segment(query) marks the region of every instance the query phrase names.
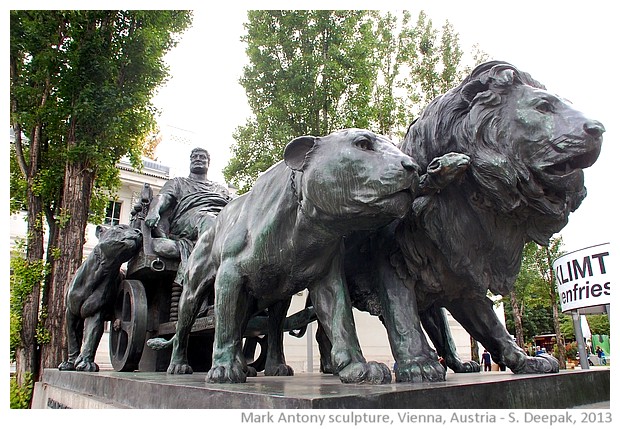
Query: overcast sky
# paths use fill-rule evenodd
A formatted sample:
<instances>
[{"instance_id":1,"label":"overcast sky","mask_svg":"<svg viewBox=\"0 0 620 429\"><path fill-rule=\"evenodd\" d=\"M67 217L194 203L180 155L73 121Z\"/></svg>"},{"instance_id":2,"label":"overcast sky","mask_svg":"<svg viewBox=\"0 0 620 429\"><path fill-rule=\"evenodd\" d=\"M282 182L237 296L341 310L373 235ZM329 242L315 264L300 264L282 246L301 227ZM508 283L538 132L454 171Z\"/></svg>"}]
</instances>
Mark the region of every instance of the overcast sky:
<instances>
[{"instance_id":1,"label":"overcast sky","mask_svg":"<svg viewBox=\"0 0 620 429\"><path fill-rule=\"evenodd\" d=\"M505 60L528 72L553 92L569 100L587 115L602 122L606 128L602 153L597 163L585 172L588 196L578 211L571 215L569 225L561 232L568 251L611 240L610 234L615 227L611 219L617 217L613 206L617 193L614 174L619 153L617 138L618 96L616 60L618 35L618 26L615 2L593 0L586 2L528 0L513 2L483 1L418 1L403 2L311 2L311 8L408 9L415 15L423 9L432 20L435 27L440 28L447 18L460 35L461 45L467 53L476 42L493 59ZM250 114L243 89L238 83L246 59L243 45L240 41L247 10L242 6L215 9L196 5L193 27L186 32L178 46L167 56L173 77L156 98L156 104L162 109L161 124L187 130L197 134L199 143L207 147L212 154L212 163L209 176L212 180L223 181L221 170L229 160L234 128L244 124ZM251 8L271 9L284 8L308 8L308 2L259 2L251 2ZM180 157L179 164L186 169L186 156L184 152ZM172 163L174 159L167 152L162 161Z\"/></svg>"}]
</instances>

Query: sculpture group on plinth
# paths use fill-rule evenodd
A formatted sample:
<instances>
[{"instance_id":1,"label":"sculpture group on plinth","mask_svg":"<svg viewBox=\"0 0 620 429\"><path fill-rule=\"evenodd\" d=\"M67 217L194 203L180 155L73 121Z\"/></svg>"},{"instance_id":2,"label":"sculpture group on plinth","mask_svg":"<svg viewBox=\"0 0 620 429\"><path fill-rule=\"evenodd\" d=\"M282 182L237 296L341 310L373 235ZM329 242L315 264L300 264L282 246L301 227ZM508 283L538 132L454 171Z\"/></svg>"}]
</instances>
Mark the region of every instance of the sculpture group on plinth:
<instances>
[{"instance_id":1,"label":"sculpture group on plinth","mask_svg":"<svg viewBox=\"0 0 620 429\"><path fill-rule=\"evenodd\" d=\"M170 319L170 295L156 293L145 300L160 307L155 317L132 297L140 297L134 282L121 287L136 315L134 320L153 316L161 337L147 341L152 349L173 349L166 369L172 374L191 373L188 340L194 330L209 329L213 348L207 382L241 382L263 368L266 375L293 375L284 355L281 332L291 326L286 315L292 294L308 288L313 314L294 319L303 325L316 316L320 324L319 339L323 371L338 374L343 382L385 383L391 380L391 371L383 364L364 361L352 317L352 307L381 316L396 363L396 382L443 381L447 373L439 358L455 372L479 372L479 363L459 359L446 319L445 309L492 355L493 360L520 374L559 372L559 362L551 355L528 356L518 347L496 315L486 291L505 296L512 290L520 266L523 247L529 240L545 245L552 235L564 227L585 196L583 169L593 165L600 152L604 129L522 71L505 62L493 61L479 65L461 84L434 100L410 126L399 149L386 139L367 130L347 129L322 137L301 136L288 144L282 161L263 174L250 192L229 202L224 196L214 211L202 208L203 203L188 204L208 222L203 224L191 214L185 224L193 234L183 258L182 249L168 241L170 232L158 233L167 197L159 196L136 213L133 226L140 229L150 256L134 257L128 267L127 279L140 275L151 281L162 281L167 259L181 261L167 276L167 283L177 285L178 321ZM255 367L242 347L242 338L257 319L268 339L263 366ZM127 346L127 321L120 315L112 321L125 336L117 335L122 370L135 369L135 349L144 346L145 336L138 337L132 347ZM141 267L132 270L132 263L139 258ZM179 218L187 214L176 206Z\"/></svg>"}]
</instances>

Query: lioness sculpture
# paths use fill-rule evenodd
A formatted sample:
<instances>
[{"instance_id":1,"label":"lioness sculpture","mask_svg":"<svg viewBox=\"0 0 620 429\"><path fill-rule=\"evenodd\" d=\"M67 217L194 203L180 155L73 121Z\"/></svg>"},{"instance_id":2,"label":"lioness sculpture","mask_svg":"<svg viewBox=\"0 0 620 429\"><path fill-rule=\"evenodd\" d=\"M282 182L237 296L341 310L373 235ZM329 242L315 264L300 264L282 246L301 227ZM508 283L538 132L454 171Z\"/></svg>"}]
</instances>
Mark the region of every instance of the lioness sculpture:
<instances>
[{"instance_id":1,"label":"lioness sculpture","mask_svg":"<svg viewBox=\"0 0 620 429\"><path fill-rule=\"evenodd\" d=\"M354 306L382 315L397 365L396 381L442 380L437 361L422 331L423 326L439 353L456 373L479 370L477 363L461 361L454 346L443 309L447 309L464 328L490 352L495 362L505 365L515 373L559 372L559 363L551 355L527 356L516 344L496 315L486 291L506 296L512 289L520 268L523 247L529 240L543 245L566 225L570 213L577 209L586 194L583 170L595 162L600 152L604 128L601 123L587 118L563 99L546 91L543 85L508 63L493 61L479 65L460 85L433 101L410 127L400 148L423 166L437 155L452 151L471 156L471 165L461 179L434 196L416 198L411 214L366 239L368 254L361 254L359 241L347 244L347 280Z\"/></svg>"},{"instance_id":2,"label":"lioness sculpture","mask_svg":"<svg viewBox=\"0 0 620 429\"><path fill-rule=\"evenodd\" d=\"M182 293L169 373L188 373L192 371L188 364L187 351L188 336L200 304L211 289L215 287L215 335L212 367L207 376L207 382L245 382L248 369L242 351L242 334L250 317L258 311L269 307L270 314L278 314L294 294L307 288L314 303L318 319L322 322L333 345L331 359L342 381L346 383L364 382L377 384L391 382L391 372L385 364L365 361L357 337L349 298L343 274L343 236L354 230L372 230L404 216L409 210L418 184L417 165L386 138L366 130L347 129L319 138L308 136L293 139L284 150L284 161L275 165L260 177L250 192L230 202L219 214L214 227L201 236L188 262L187 286ZM269 343L270 357L280 359L279 375L293 374L284 361L280 340Z\"/></svg>"},{"instance_id":3,"label":"lioness sculpture","mask_svg":"<svg viewBox=\"0 0 620 429\"><path fill-rule=\"evenodd\" d=\"M96 235L99 241L92 251L76 272L70 286L67 291L65 319L68 344L68 360L59 365L58 370L71 370L95 372L100 369L94 361L95 353L101 339L104 329L104 322L110 315L118 285L122 278L121 265L135 255L142 244L142 236L140 231L126 225L117 225L108 228L101 226L97 226Z\"/></svg>"}]
</instances>

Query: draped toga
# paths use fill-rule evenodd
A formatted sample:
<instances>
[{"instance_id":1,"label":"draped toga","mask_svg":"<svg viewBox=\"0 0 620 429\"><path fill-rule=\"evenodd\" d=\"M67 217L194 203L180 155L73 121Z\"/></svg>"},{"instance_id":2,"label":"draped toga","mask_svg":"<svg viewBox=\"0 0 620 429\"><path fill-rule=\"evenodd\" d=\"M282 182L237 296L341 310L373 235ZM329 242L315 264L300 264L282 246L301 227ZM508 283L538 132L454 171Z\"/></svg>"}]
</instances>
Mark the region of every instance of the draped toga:
<instances>
[{"instance_id":1,"label":"draped toga","mask_svg":"<svg viewBox=\"0 0 620 429\"><path fill-rule=\"evenodd\" d=\"M175 282L181 284L187 260L201 232L212 224L215 215L232 199L228 190L222 185L209 181L203 182L184 177L178 177L166 181L159 194L172 197L173 207L167 212L169 227L168 238L176 240L180 253L181 261Z\"/></svg>"}]
</instances>

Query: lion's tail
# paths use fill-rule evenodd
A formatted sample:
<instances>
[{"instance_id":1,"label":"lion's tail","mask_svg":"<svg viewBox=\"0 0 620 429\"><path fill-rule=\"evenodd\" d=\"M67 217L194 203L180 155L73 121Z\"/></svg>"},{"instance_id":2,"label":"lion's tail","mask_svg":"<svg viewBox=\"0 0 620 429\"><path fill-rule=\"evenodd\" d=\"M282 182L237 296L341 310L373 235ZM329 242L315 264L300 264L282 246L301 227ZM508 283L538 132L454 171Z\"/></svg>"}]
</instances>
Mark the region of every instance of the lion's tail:
<instances>
[{"instance_id":1,"label":"lion's tail","mask_svg":"<svg viewBox=\"0 0 620 429\"><path fill-rule=\"evenodd\" d=\"M153 338L148 340L147 342L147 346L154 350L162 350L170 348L176 335L169 340L165 340L164 338Z\"/></svg>"}]
</instances>

